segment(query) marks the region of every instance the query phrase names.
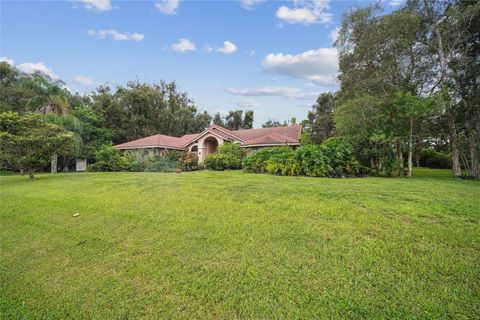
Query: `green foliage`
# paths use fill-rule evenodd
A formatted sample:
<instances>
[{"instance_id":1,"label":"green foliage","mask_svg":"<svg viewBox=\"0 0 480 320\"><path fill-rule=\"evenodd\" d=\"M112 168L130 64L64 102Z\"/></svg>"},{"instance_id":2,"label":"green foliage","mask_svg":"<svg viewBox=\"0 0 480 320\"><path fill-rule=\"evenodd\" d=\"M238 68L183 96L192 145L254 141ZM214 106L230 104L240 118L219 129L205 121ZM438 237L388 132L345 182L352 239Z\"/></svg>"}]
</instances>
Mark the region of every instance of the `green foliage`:
<instances>
[{"instance_id":1,"label":"green foliage","mask_svg":"<svg viewBox=\"0 0 480 320\"><path fill-rule=\"evenodd\" d=\"M244 159L243 164L243 169L245 172L258 173L265 173L268 161L273 155L278 154L282 154L286 152L285 148L286 149L291 149L288 147L271 147L267 148L263 148Z\"/></svg>"},{"instance_id":2,"label":"green foliage","mask_svg":"<svg viewBox=\"0 0 480 320\"><path fill-rule=\"evenodd\" d=\"M324 177L332 175L333 170L329 163L329 160L325 154L324 149L319 145L306 145L298 148L296 152L297 161L300 168L300 174L305 175L311 177Z\"/></svg>"},{"instance_id":3,"label":"green foliage","mask_svg":"<svg viewBox=\"0 0 480 320\"><path fill-rule=\"evenodd\" d=\"M316 102L312 107L312 111L308 111L307 120L303 123L304 127L303 133L309 135L309 139L314 143L319 144L326 140L328 138L332 136L333 128L333 114L335 106L335 94L328 92L330 93L323 93L319 95Z\"/></svg>"},{"instance_id":4,"label":"green foliage","mask_svg":"<svg viewBox=\"0 0 480 320\"><path fill-rule=\"evenodd\" d=\"M29 176L33 179L33 173L45 166L49 163L51 156L55 153L61 154L68 153L74 144L74 138L72 134L66 130L56 125L45 122L43 118L37 114L28 114L22 115L12 112L0 113L0 160L4 166L16 169L25 170L29 171Z\"/></svg>"},{"instance_id":5,"label":"green foliage","mask_svg":"<svg viewBox=\"0 0 480 320\"><path fill-rule=\"evenodd\" d=\"M322 152L328 160L328 164L333 169L329 176L336 177L342 177L352 175L356 175L360 173L360 165L356 158L352 145L344 143L339 140L333 139L329 139L322 144L321 147Z\"/></svg>"},{"instance_id":6,"label":"green foliage","mask_svg":"<svg viewBox=\"0 0 480 320\"><path fill-rule=\"evenodd\" d=\"M300 168L296 158L296 153L292 148L286 147L279 147L277 151L273 153L266 163L266 172L277 175L281 175L294 176L300 174Z\"/></svg>"},{"instance_id":7,"label":"green foliage","mask_svg":"<svg viewBox=\"0 0 480 320\"><path fill-rule=\"evenodd\" d=\"M451 168L452 162L451 156L448 152L437 151L432 148L426 148L421 150L420 156L420 164L422 167L437 168Z\"/></svg>"},{"instance_id":8,"label":"green foliage","mask_svg":"<svg viewBox=\"0 0 480 320\"><path fill-rule=\"evenodd\" d=\"M204 161L206 168L211 170L222 171L226 169L242 169L242 160L244 156L244 151L239 144L231 143L225 143L219 147L217 153L211 154L206 157Z\"/></svg>"},{"instance_id":9,"label":"green foliage","mask_svg":"<svg viewBox=\"0 0 480 320\"><path fill-rule=\"evenodd\" d=\"M207 113L198 113L196 106L186 93L179 90L175 82L168 83L163 81L157 84L142 83L137 81L133 81L124 86L118 86L113 90L105 86L100 86L92 96L92 105L93 111L105 120L105 126L113 131L114 135L112 139L114 143L119 143L140 138L158 133L175 136L181 136L188 133L197 133L203 130L210 124L211 118Z\"/></svg>"},{"instance_id":10,"label":"green foliage","mask_svg":"<svg viewBox=\"0 0 480 320\"><path fill-rule=\"evenodd\" d=\"M157 157L159 156L153 157L154 156L150 157L146 163L145 168L143 171L152 172L175 172L178 168L179 170L179 161L172 158L164 157Z\"/></svg>"},{"instance_id":11,"label":"green foliage","mask_svg":"<svg viewBox=\"0 0 480 320\"><path fill-rule=\"evenodd\" d=\"M182 152L180 158L179 157L179 162L181 170L186 171L194 171L198 169L199 169L198 162L198 158L196 154L189 152Z\"/></svg>"},{"instance_id":12,"label":"green foliage","mask_svg":"<svg viewBox=\"0 0 480 320\"><path fill-rule=\"evenodd\" d=\"M96 162L88 167L90 171L127 171L131 164L128 158L121 155L119 150L113 146L103 145L95 154L95 158Z\"/></svg>"},{"instance_id":13,"label":"green foliage","mask_svg":"<svg viewBox=\"0 0 480 320\"><path fill-rule=\"evenodd\" d=\"M354 151L351 145L337 140L328 140L321 145L312 144L299 147L295 150L289 147L274 147L262 149L246 158L243 163L243 167L245 172L262 173L266 172L278 175L303 175L313 177L340 177L356 175L361 173L360 166L355 156Z\"/></svg>"}]
</instances>

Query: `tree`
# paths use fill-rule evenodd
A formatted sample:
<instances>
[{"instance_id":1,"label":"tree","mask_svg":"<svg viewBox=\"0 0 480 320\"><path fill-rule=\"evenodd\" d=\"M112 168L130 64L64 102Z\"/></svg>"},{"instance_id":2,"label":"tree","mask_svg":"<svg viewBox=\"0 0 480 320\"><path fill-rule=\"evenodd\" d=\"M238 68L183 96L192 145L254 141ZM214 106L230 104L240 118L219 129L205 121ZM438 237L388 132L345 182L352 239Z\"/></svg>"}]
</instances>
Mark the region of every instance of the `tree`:
<instances>
[{"instance_id":1,"label":"tree","mask_svg":"<svg viewBox=\"0 0 480 320\"><path fill-rule=\"evenodd\" d=\"M220 113L218 111L214 116L212 121L214 125L218 125L224 127L225 127L225 124Z\"/></svg>"},{"instance_id":2,"label":"tree","mask_svg":"<svg viewBox=\"0 0 480 320\"><path fill-rule=\"evenodd\" d=\"M253 110L246 110L244 116L242 125L242 129L251 129L253 128L254 114Z\"/></svg>"},{"instance_id":3,"label":"tree","mask_svg":"<svg viewBox=\"0 0 480 320\"><path fill-rule=\"evenodd\" d=\"M331 93L323 93L318 96L316 103L312 107L312 111L309 111L307 116L308 122L306 129L310 135L311 139L314 143L320 144L328 138L332 136L333 128L333 114L335 102L335 94Z\"/></svg>"},{"instance_id":4,"label":"tree","mask_svg":"<svg viewBox=\"0 0 480 320\"><path fill-rule=\"evenodd\" d=\"M242 129L243 122L242 117L243 111L241 110L234 110L236 111L231 111L226 115L225 120L226 128L230 130L238 130Z\"/></svg>"},{"instance_id":5,"label":"tree","mask_svg":"<svg viewBox=\"0 0 480 320\"><path fill-rule=\"evenodd\" d=\"M210 116L206 113L198 113L195 105L185 92L179 91L175 82L169 82L162 81L157 84L142 83L138 81L133 81L124 86L118 86L113 90L107 86L100 86L92 95L92 110L98 115L105 119L105 126L114 132L112 139L114 143L119 143L140 138L158 133L175 136L181 136L185 134L201 131L210 125Z\"/></svg>"},{"instance_id":6,"label":"tree","mask_svg":"<svg viewBox=\"0 0 480 320\"><path fill-rule=\"evenodd\" d=\"M20 170L27 170L30 178L34 178L34 172L42 168L47 165L52 154L57 153L61 153L71 147L74 139L72 134L59 126L45 122L40 115L34 114L21 115L13 112L0 113L0 156L3 163Z\"/></svg>"},{"instance_id":7,"label":"tree","mask_svg":"<svg viewBox=\"0 0 480 320\"><path fill-rule=\"evenodd\" d=\"M64 87L63 89L64 84L60 81L53 81L39 74L35 74L32 79L34 80L30 84L34 92L34 96L30 98L26 106L34 109L33 110L39 113L46 114L53 113L59 116L63 116L67 114L69 109L68 92Z\"/></svg>"}]
</instances>

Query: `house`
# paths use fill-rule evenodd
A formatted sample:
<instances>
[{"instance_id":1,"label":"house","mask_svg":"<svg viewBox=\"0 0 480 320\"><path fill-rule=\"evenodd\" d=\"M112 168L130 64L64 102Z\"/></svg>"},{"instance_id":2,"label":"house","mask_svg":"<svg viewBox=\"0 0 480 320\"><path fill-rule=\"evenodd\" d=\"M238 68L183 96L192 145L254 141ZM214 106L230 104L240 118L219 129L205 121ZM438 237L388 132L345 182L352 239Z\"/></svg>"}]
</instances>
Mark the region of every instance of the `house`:
<instances>
[{"instance_id":1,"label":"house","mask_svg":"<svg viewBox=\"0 0 480 320\"><path fill-rule=\"evenodd\" d=\"M300 145L300 137L302 129L302 125L296 125L281 127L253 129L232 131L218 125L214 125L197 134L188 134L181 137L176 137L159 134L116 145L114 146L121 150L142 150L146 154L160 154L168 150L173 150L188 151L197 154L199 163L202 163L206 156L217 151L218 146L224 143L236 143L249 151L253 151L263 147L280 146L286 145L294 147Z\"/></svg>"}]
</instances>

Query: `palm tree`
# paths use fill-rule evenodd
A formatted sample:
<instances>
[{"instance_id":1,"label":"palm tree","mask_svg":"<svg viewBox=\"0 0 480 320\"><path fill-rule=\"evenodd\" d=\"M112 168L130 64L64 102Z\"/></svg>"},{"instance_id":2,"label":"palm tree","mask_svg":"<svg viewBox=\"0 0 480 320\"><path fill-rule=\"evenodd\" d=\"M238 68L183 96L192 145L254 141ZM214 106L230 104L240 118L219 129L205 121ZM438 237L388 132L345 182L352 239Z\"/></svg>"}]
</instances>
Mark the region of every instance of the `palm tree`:
<instances>
[{"instance_id":1,"label":"palm tree","mask_svg":"<svg viewBox=\"0 0 480 320\"><path fill-rule=\"evenodd\" d=\"M33 97L28 100L27 107L34 110L39 113L46 115L50 114L54 114L60 117L68 115L69 103L67 96L67 92L64 86L64 83L60 81L53 81L37 74L33 76L32 80L29 84L34 93ZM51 162L51 173L57 172L58 155L56 153L52 155Z\"/></svg>"},{"instance_id":2,"label":"palm tree","mask_svg":"<svg viewBox=\"0 0 480 320\"><path fill-rule=\"evenodd\" d=\"M67 92L62 82L58 81L56 82L52 82L41 76L35 75L32 82L31 81L32 88L35 94L27 103L27 107L34 109L37 112L43 114L48 114L53 113L59 116L64 116L68 113L69 105L67 96Z\"/></svg>"}]
</instances>

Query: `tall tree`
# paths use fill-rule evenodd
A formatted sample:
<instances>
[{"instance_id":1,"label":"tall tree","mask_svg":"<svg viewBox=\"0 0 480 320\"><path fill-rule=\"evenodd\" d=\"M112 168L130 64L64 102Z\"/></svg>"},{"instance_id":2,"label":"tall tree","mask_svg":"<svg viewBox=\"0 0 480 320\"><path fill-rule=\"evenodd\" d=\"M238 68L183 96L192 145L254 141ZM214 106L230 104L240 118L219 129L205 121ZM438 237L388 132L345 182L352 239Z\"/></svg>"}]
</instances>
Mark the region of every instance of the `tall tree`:
<instances>
[{"instance_id":1,"label":"tall tree","mask_svg":"<svg viewBox=\"0 0 480 320\"><path fill-rule=\"evenodd\" d=\"M246 110L244 116L242 125L242 129L251 129L253 128L254 114L253 110Z\"/></svg>"},{"instance_id":2,"label":"tall tree","mask_svg":"<svg viewBox=\"0 0 480 320\"><path fill-rule=\"evenodd\" d=\"M335 103L335 94L331 93L323 93L318 96L316 103L312 107L312 111L309 111L307 117L308 123L307 130L310 135L311 139L314 143L320 144L321 143L332 135L333 127L333 114Z\"/></svg>"}]
</instances>

